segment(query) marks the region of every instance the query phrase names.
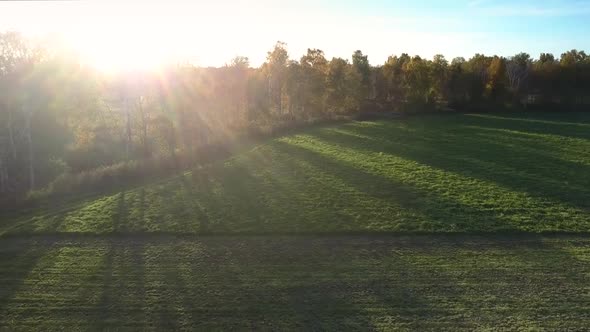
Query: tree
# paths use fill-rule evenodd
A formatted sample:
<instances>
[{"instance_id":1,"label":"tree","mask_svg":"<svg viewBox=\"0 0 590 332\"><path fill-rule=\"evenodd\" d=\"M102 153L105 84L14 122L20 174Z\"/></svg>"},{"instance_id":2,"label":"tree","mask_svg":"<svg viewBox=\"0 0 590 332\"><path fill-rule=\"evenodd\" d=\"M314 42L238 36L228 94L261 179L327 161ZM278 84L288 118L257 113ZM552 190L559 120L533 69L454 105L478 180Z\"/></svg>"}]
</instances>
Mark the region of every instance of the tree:
<instances>
[{"instance_id":1,"label":"tree","mask_svg":"<svg viewBox=\"0 0 590 332\"><path fill-rule=\"evenodd\" d=\"M17 83L23 79L24 71L32 56L30 49L21 35L15 32L8 32L6 33L0 33L0 120L5 126L0 133L0 191L6 191L8 186L8 180L12 169L16 169L15 165L18 160L18 149L16 139L18 132L18 122L25 117L18 102L19 90Z\"/></svg>"},{"instance_id":2,"label":"tree","mask_svg":"<svg viewBox=\"0 0 590 332\"><path fill-rule=\"evenodd\" d=\"M15 136L15 116L23 119L22 131L27 149L28 188L32 190L36 187L35 176L35 170L34 145L32 123L35 113L41 108L44 101L43 78L43 71L40 66L43 56L41 49L29 45L20 34L11 32L0 35L0 71L5 90L2 103L7 114L7 122L8 140L12 153L13 161L17 162L17 148ZM5 169L1 172L5 175L9 172ZM3 167L7 163L3 161Z\"/></svg>"},{"instance_id":3,"label":"tree","mask_svg":"<svg viewBox=\"0 0 590 332\"><path fill-rule=\"evenodd\" d=\"M514 95L517 96L520 94L522 88L528 83L528 79L532 62L529 54L525 53L519 53L508 60L506 64L506 73L508 80L510 88Z\"/></svg>"},{"instance_id":4,"label":"tree","mask_svg":"<svg viewBox=\"0 0 590 332\"><path fill-rule=\"evenodd\" d=\"M410 61L409 54L403 53L400 57L396 56L390 56L382 68L383 75L388 87L387 98L388 102L392 100L398 102L403 102L406 98L406 88L404 84L403 68L406 63Z\"/></svg>"},{"instance_id":5,"label":"tree","mask_svg":"<svg viewBox=\"0 0 590 332\"><path fill-rule=\"evenodd\" d=\"M541 53L539 57L538 63L543 64L554 64L556 60L555 59L554 55L550 53Z\"/></svg>"},{"instance_id":6,"label":"tree","mask_svg":"<svg viewBox=\"0 0 590 332\"><path fill-rule=\"evenodd\" d=\"M576 65L583 62L588 58L584 51L579 51L575 49L573 49L569 51L561 54L560 60L560 64L565 67L572 66Z\"/></svg>"},{"instance_id":7,"label":"tree","mask_svg":"<svg viewBox=\"0 0 590 332\"><path fill-rule=\"evenodd\" d=\"M454 105L461 105L465 104L468 98L469 92L469 78L465 68L466 60L462 57L457 57L452 60L448 70L449 104Z\"/></svg>"},{"instance_id":8,"label":"tree","mask_svg":"<svg viewBox=\"0 0 590 332\"><path fill-rule=\"evenodd\" d=\"M360 86L362 90L360 94L362 99L368 99L371 85L371 70L367 55L363 55L362 51L356 50L352 56L352 65L358 76L360 76Z\"/></svg>"},{"instance_id":9,"label":"tree","mask_svg":"<svg viewBox=\"0 0 590 332\"><path fill-rule=\"evenodd\" d=\"M488 82L486 86L486 90L487 94L490 99L495 100L499 98L503 93L505 89L504 85L506 74L506 62L504 58L496 56L491 59L488 70Z\"/></svg>"},{"instance_id":10,"label":"tree","mask_svg":"<svg viewBox=\"0 0 590 332\"><path fill-rule=\"evenodd\" d=\"M560 60L560 76L559 85L563 88L562 95L564 95L566 100L576 108L583 104L587 94L586 90L590 88L590 72L589 67L590 59L584 51L579 51L574 49L562 54Z\"/></svg>"},{"instance_id":11,"label":"tree","mask_svg":"<svg viewBox=\"0 0 590 332\"><path fill-rule=\"evenodd\" d=\"M489 68L492 58L486 56L482 54L477 53L465 63L465 68L468 76L469 84L468 82L470 93L469 91L470 100L476 102L480 101L483 96L488 80Z\"/></svg>"},{"instance_id":12,"label":"tree","mask_svg":"<svg viewBox=\"0 0 590 332\"><path fill-rule=\"evenodd\" d=\"M404 83L406 88L408 101L412 104L427 104L433 102L430 92L430 87L431 87L429 66L427 62L418 56L413 56L410 61L405 63L402 69L404 76Z\"/></svg>"},{"instance_id":13,"label":"tree","mask_svg":"<svg viewBox=\"0 0 590 332\"><path fill-rule=\"evenodd\" d=\"M317 49L308 49L306 54L300 58L300 74L299 78L301 81L301 94L300 94L302 109L303 113L316 114L321 114L325 112L325 102L324 98L326 91L326 77L328 70L328 62L324 55L324 51Z\"/></svg>"},{"instance_id":14,"label":"tree","mask_svg":"<svg viewBox=\"0 0 590 332\"><path fill-rule=\"evenodd\" d=\"M270 50L267 55L267 62L265 63L265 67L268 80L268 88L270 100L270 104L277 109L277 113L282 116L283 112L283 92L285 81L285 76L287 69L288 60L289 58L285 42L278 41L271 52Z\"/></svg>"},{"instance_id":15,"label":"tree","mask_svg":"<svg viewBox=\"0 0 590 332\"><path fill-rule=\"evenodd\" d=\"M305 112L305 105L306 101L304 76L302 66L297 62L293 61L288 64L285 87L288 103L288 107L290 112L293 117L297 115L302 116Z\"/></svg>"},{"instance_id":16,"label":"tree","mask_svg":"<svg viewBox=\"0 0 590 332\"><path fill-rule=\"evenodd\" d=\"M432 69L431 71L433 84L433 88L438 97L442 99L448 99L448 62L443 55L438 54L433 57L432 63Z\"/></svg>"},{"instance_id":17,"label":"tree","mask_svg":"<svg viewBox=\"0 0 590 332\"><path fill-rule=\"evenodd\" d=\"M548 53L542 53L534 62L526 52L507 58L477 54L468 60L456 58L450 62L441 55L436 55L430 60L404 53L398 56L390 56L382 66L371 66L367 56L357 49L349 60L336 57L328 61L322 50L310 48L296 61L290 60L285 43L277 42L260 68L252 68L247 57L237 56L220 68L201 68L186 64L167 67L156 75L140 72L127 72L118 76L103 75L83 65L76 56L50 47L42 49L16 33L0 33L0 192L23 192L46 185L59 173L80 172L127 161L148 160L156 156L169 159L178 167L181 161L195 162L213 146L219 146L253 132L271 132L285 125L310 119L329 118L335 114L355 112L365 108L365 104L383 109L405 107L411 110L431 109L434 103L460 107L477 107L492 102L507 102L511 97L520 98L525 92L540 95L544 101L577 108L590 102L590 59L584 51L572 50L563 53L559 59Z\"/></svg>"},{"instance_id":18,"label":"tree","mask_svg":"<svg viewBox=\"0 0 590 332\"><path fill-rule=\"evenodd\" d=\"M230 65L225 67L228 72L228 89L231 93L230 98L232 105L233 112L236 113L230 118L241 124L246 122L248 103L247 87L249 70L249 58L241 56L235 56L232 60Z\"/></svg>"},{"instance_id":19,"label":"tree","mask_svg":"<svg viewBox=\"0 0 590 332\"><path fill-rule=\"evenodd\" d=\"M343 113L358 110L360 99L360 88L361 78L359 73L349 64L347 60L340 58L332 58L328 66L328 70L326 80L326 101L328 110L332 113Z\"/></svg>"}]
</instances>

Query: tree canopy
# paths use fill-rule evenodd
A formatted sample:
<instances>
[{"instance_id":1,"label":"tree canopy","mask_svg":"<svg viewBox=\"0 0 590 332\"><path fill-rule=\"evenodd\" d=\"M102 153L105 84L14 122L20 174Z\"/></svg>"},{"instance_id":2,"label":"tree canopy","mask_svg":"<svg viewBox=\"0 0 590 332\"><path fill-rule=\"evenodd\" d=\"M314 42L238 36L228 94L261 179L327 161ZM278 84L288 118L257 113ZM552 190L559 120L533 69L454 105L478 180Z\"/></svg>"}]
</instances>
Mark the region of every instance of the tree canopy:
<instances>
[{"instance_id":1,"label":"tree canopy","mask_svg":"<svg viewBox=\"0 0 590 332\"><path fill-rule=\"evenodd\" d=\"M450 61L440 54L430 59L404 54L390 56L384 64L369 64L369 57L360 50L352 52L350 60L336 57L328 60L321 49L310 49L296 61L291 58L286 44L280 41L268 52L266 62L258 68L251 68L248 58L237 56L222 68L202 68L186 65L171 66L156 74L128 72L110 77L83 65L74 57L34 45L17 33L0 33L0 193L24 192L46 186L61 174L72 174L132 161L159 158L192 160L200 149L240 137L268 132L293 124L368 111L415 111L447 108L464 109L479 109L483 107L546 107L556 109L580 109L590 105L590 59L584 51L569 50L557 58L552 54L542 52L536 60L526 53L506 57L477 54L468 59L456 58Z\"/></svg>"}]
</instances>

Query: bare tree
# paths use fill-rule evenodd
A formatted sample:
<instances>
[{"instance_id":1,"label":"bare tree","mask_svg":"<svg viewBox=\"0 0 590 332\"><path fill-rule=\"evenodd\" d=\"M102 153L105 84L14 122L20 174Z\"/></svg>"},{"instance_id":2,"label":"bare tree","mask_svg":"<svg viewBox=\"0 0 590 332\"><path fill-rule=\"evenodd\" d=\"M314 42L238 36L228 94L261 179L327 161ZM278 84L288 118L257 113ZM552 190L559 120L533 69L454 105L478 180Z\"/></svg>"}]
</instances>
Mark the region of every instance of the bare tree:
<instances>
[{"instance_id":1,"label":"bare tree","mask_svg":"<svg viewBox=\"0 0 590 332\"><path fill-rule=\"evenodd\" d=\"M530 65L523 65L511 60L506 63L506 72L510 88L515 92L519 92L525 83L529 75L530 70Z\"/></svg>"},{"instance_id":2,"label":"bare tree","mask_svg":"<svg viewBox=\"0 0 590 332\"><path fill-rule=\"evenodd\" d=\"M147 108L145 96L141 95L137 99L136 104L138 112L140 117L141 135L141 141L144 157L148 157L150 154L150 150L148 144L148 132L149 116Z\"/></svg>"},{"instance_id":3,"label":"bare tree","mask_svg":"<svg viewBox=\"0 0 590 332\"><path fill-rule=\"evenodd\" d=\"M132 140L131 119L130 109L129 102L129 98L126 94L124 97L124 107L126 126L126 159L129 160L130 158L130 151Z\"/></svg>"},{"instance_id":4,"label":"bare tree","mask_svg":"<svg viewBox=\"0 0 590 332\"><path fill-rule=\"evenodd\" d=\"M510 87L514 93L518 94L527 82L531 68L532 62L530 55L526 53L519 53L509 59L506 64L506 72Z\"/></svg>"},{"instance_id":5,"label":"bare tree","mask_svg":"<svg viewBox=\"0 0 590 332\"><path fill-rule=\"evenodd\" d=\"M35 188L35 180L34 161L34 157L33 140L31 124L34 113L33 107L27 104L23 110L25 114L25 136L27 145L28 155L28 160L29 182L29 189L32 190Z\"/></svg>"},{"instance_id":6,"label":"bare tree","mask_svg":"<svg viewBox=\"0 0 590 332\"><path fill-rule=\"evenodd\" d=\"M8 174L8 170L5 155L5 145L3 141L4 140L0 141L0 193L4 193L8 191L7 188Z\"/></svg>"},{"instance_id":7,"label":"bare tree","mask_svg":"<svg viewBox=\"0 0 590 332\"><path fill-rule=\"evenodd\" d=\"M13 112L10 110L7 111L8 115L7 128L8 134L8 138L11 152L13 161L17 159L17 151L15 143L14 123Z\"/></svg>"}]
</instances>

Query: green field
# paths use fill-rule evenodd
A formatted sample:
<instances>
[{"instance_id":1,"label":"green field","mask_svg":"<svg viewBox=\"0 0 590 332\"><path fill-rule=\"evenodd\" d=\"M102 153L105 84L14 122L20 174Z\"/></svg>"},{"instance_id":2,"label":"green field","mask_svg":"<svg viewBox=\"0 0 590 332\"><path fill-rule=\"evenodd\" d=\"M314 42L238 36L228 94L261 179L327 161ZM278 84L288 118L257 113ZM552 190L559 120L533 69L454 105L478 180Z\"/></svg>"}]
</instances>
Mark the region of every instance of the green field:
<instances>
[{"instance_id":1,"label":"green field","mask_svg":"<svg viewBox=\"0 0 590 332\"><path fill-rule=\"evenodd\" d=\"M563 238L456 236L452 237L417 235L410 237L374 236L304 237L266 236L189 238L163 237L140 238L66 238L29 241L5 240L0 251L0 325L11 330L33 328L43 331L62 329L69 331L83 329L186 330L285 330L416 329L529 329L552 328L579 330L590 327L590 240L585 238Z\"/></svg>"},{"instance_id":2,"label":"green field","mask_svg":"<svg viewBox=\"0 0 590 332\"><path fill-rule=\"evenodd\" d=\"M584 329L590 324L590 113L500 113L409 117L400 120L355 122L312 128L265 142L223 161L184 174L120 192L3 217L0 226L0 328L49 330L62 329L204 330L229 329L268 330L419 329Z\"/></svg>"},{"instance_id":3,"label":"green field","mask_svg":"<svg viewBox=\"0 0 590 332\"><path fill-rule=\"evenodd\" d=\"M590 115L574 114L521 117L471 114L464 115L417 117L404 120L376 122L358 122L312 129L293 135L272 140L215 165L165 181L78 204L71 204L61 210L5 222L0 229L0 234L35 233L136 233L154 232L177 233L313 233L525 231L534 232L590 232Z\"/></svg>"}]
</instances>

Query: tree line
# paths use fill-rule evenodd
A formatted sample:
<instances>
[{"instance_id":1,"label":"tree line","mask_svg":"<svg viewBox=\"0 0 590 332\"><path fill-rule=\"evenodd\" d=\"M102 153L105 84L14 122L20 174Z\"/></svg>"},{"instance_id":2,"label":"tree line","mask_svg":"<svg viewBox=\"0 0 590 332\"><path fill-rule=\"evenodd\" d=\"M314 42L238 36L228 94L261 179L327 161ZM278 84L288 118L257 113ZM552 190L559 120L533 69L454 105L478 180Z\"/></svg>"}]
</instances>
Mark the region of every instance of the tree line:
<instances>
[{"instance_id":1,"label":"tree line","mask_svg":"<svg viewBox=\"0 0 590 332\"><path fill-rule=\"evenodd\" d=\"M285 43L277 42L260 68L251 68L247 57L236 57L227 65L217 68L204 68L187 65L170 66L156 72L128 72L108 76L92 69L70 54L34 44L16 32L0 33L0 196L36 190L73 174L92 176L94 170L110 168L124 169L133 160L136 166L153 159L166 160L170 167L177 168L195 161L201 149L249 135L266 134L288 126L346 115L389 111L410 112L433 111L444 109L469 110L490 110L512 108L544 108L550 110L582 110L590 104L590 57L582 51L570 50L558 57L544 52L534 59L528 53L520 53L510 57L475 55L469 59L458 57L449 61L440 54L430 59L404 54L391 56L381 65L370 65L368 57L359 50L354 52L350 60L337 57L328 60L321 49L310 49L297 60L290 57Z\"/></svg>"}]
</instances>

